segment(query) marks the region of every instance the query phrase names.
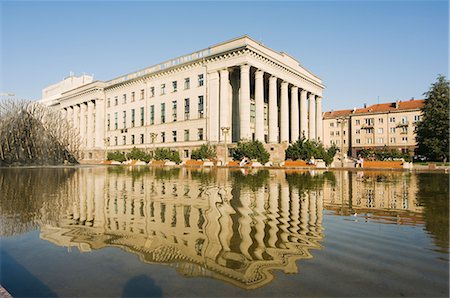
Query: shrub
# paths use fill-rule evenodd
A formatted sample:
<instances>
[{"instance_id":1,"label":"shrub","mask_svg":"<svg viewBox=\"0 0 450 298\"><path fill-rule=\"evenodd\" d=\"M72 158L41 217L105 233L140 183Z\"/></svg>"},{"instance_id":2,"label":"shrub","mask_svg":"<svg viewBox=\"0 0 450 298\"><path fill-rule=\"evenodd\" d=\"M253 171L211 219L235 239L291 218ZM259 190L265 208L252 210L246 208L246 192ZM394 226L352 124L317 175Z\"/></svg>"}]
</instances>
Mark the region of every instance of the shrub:
<instances>
[{"instance_id":1,"label":"shrub","mask_svg":"<svg viewBox=\"0 0 450 298\"><path fill-rule=\"evenodd\" d=\"M173 151L169 149L163 148L159 148L155 150L155 155L154 159L157 160L169 160L174 162L178 164L182 162L181 161L178 151Z\"/></svg>"},{"instance_id":2,"label":"shrub","mask_svg":"<svg viewBox=\"0 0 450 298\"><path fill-rule=\"evenodd\" d=\"M143 161L147 163L151 160L151 156L143 151L135 147L133 147L131 151L126 155L127 159L138 160L139 160Z\"/></svg>"},{"instance_id":3,"label":"shrub","mask_svg":"<svg viewBox=\"0 0 450 298\"><path fill-rule=\"evenodd\" d=\"M192 151L191 155L191 159L197 160L199 159L203 160L204 159L211 159L216 158L216 150L215 146L211 146L207 144L202 144L200 148Z\"/></svg>"},{"instance_id":4,"label":"shrub","mask_svg":"<svg viewBox=\"0 0 450 298\"><path fill-rule=\"evenodd\" d=\"M270 155L264 147L260 141L241 141L237 143L237 148L233 152L233 160L242 160L243 156L251 159L256 159L262 164L268 163Z\"/></svg>"},{"instance_id":5,"label":"shrub","mask_svg":"<svg viewBox=\"0 0 450 298\"><path fill-rule=\"evenodd\" d=\"M111 160L115 161L122 162L126 160L126 157L124 153L119 151L114 151L112 152L108 152L107 155L107 160Z\"/></svg>"},{"instance_id":6,"label":"shrub","mask_svg":"<svg viewBox=\"0 0 450 298\"><path fill-rule=\"evenodd\" d=\"M374 150L376 149L363 149L358 152L358 155L360 155L364 158L366 158L378 160L382 161L387 160L399 159L403 158L407 162L411 161L411 157L410 154L406 153L402 153L402 152L396 149L389 149L385 147L386 148Z\"/></svg>"},{"instance_id":7,"label":"shrub","mask_svg":"<svg viewBox=\"0 0 450 298\"><path fill-rule=\"evenodd\" d=\"M297 160L307 160L312 157L319 159L323 159L327 165L331 164L335 155L337 151L337 147L333 146L326 150L320 142L313 140L308 140L304 137L301 138L287 148L285 152L286 159Z\"/></svg>"}]
</instances>

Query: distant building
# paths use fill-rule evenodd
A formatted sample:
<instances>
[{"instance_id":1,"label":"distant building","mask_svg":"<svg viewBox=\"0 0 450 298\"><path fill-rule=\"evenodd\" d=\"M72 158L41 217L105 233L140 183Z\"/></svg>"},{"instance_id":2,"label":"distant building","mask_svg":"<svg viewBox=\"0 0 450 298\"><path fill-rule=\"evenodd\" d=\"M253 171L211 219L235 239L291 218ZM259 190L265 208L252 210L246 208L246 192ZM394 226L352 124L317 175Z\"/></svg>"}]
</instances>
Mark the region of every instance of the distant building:
<instances>
[{"instance_id":1,"label":"distant building","mask_svg":"<svg viewBox=\"0 0 450 298\"><path fill-rule=\"evenodd\" d=\"M283 160L285 147L303 134L310 139L322 139L322 95L324 87L320 79L302 66L296 60L285 53L275 51L246 36L235 39L104 82L74 77L44 89L42 102L61 111L80 132L85 159L102 159L106 150L126 151L136 147L149 151L159 147L169 148L179 151L182 158L189 158L192 150L207 142L218 145L218 157L223 158L225 142L236 143L241 140L259 140L266 144L273 160Z\"/></svg>"},{"instance_id":2,"label":"distant building","mask_svg":"<svg viewBox=\"0 0 450 298\"><path fill-rule=\"evenodd\" d=\"M356 109L325 112L323 116L323 126L324 144L328 147L334 144L344 152L352 156L356 156L359 151L363 149L382 149L386 147L390 149L398 149L405 153L410 152L415 152L417 147L415 129L416 124L421 118L421 109L424 104L424 100L416 100L412 99L407 101L399 101L387 103L371 105L372 106Z\"/></svg>"}]
</instances>

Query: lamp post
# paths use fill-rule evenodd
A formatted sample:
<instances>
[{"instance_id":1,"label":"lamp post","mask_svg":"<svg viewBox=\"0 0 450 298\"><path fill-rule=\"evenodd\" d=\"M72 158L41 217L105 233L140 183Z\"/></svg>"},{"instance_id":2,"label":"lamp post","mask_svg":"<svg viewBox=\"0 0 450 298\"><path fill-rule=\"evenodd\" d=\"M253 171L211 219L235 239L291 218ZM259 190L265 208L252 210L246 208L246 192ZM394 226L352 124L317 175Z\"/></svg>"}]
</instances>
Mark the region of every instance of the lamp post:
<instances>
[{"instance_id":1,"label":"lamp post","mask_svg":"<svg viewBox=\"0 0 450 298\"><path fill-rule=\"evenodd\" d=\"M336 120L338 125L340 126L340 139L341 137L340 143L340 147L341 163L341 167L344 167L344 161L343 144L343 132L344 126L347 121L348 120L344 117L338 117Z\"/></svg>"},{"instance_id":2,"label":"lamp post","mask_svg":"<svg viewBox=\"0 0 450 298\"><path fill-rule=\"evenodd\" d=\"M224 136L225 153L224 162L224 166L227 162L228 151L227 148L227 134L229 133L230 127L221 127L222 132Z\"/></svg>"},{"instance_id":3,"label":"lamp post","mask_svg":"<svg viewBox=\"0 0 450 298\"><path fill-rule=\"evenodd\" d=\"M109 141L109 137L105 137L104 139L105 151L105 162L107 159L107 152L110 140Z\"/></svg>"},{"instance_id":4,"label":"lamp post","mask_svg":"<svg viewBox=\"0 0 450 298\"><path fill-rule=\"evenodd\" d=\"M154 159L155 149L155 140L158 134L154 132L150 133L150 136L152 140L152 148L153 146L152 156Z\"/></svg>"}]
</instances>

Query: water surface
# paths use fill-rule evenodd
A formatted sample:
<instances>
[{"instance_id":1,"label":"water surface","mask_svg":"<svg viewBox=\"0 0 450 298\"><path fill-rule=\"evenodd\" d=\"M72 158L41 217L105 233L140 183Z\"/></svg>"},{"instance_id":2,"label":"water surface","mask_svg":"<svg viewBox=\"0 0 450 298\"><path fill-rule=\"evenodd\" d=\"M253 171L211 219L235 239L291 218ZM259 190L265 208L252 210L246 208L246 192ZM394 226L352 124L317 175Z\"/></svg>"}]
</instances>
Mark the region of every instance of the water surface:
<instances>
[{"instance_id":1,"label":"water surface","mask_svg":"<svg viewBox=\"0 0 450 298\"><path fill-rule=\"evenodd\" d=\"M119 167L40 168L0 169L0 187L1 283L14 296L94 296L98 297L139 296L247 296L251 297L310 296L354 296L377 297L412 296L448 297L449 275L448 212L449 180L447 174L395 172L346 172L262 170L244 171L223 169L133 168Z\"/></svg>"}]
</instances>

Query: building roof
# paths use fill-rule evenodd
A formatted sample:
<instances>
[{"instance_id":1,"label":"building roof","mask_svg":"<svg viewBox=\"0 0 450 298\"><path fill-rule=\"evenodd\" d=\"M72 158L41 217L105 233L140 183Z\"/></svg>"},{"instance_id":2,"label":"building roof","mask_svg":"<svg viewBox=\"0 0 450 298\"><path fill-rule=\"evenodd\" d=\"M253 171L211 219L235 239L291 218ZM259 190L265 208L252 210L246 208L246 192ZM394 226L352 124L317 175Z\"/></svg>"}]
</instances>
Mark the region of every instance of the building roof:
<instances>
[{"instance_id":1,"label":"building roof","mask_svg":"<svg viewBox=\"0 0 450 298\"><path fill-rule=\"evenodd\" d=\"M351 114L355 115L356 114L361 114L384 113L395 112L413 110L418 110L422 108L426 100L416 100L412 99L405 101L400 101L378 104L372 105L367 107L361 108L350 109L325 112L322 119L333 119L339 117L347 116Z\"/></svg>"}]
</instances>

